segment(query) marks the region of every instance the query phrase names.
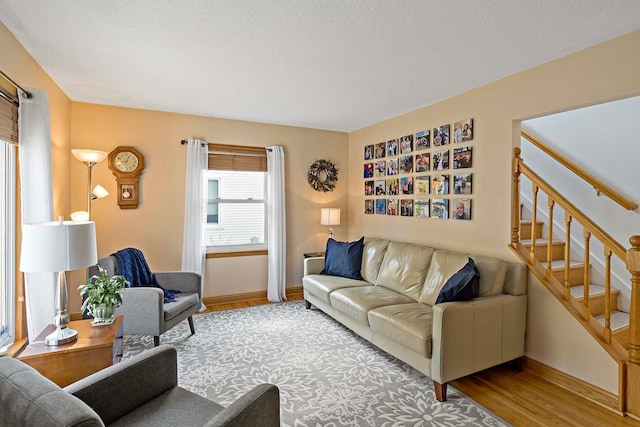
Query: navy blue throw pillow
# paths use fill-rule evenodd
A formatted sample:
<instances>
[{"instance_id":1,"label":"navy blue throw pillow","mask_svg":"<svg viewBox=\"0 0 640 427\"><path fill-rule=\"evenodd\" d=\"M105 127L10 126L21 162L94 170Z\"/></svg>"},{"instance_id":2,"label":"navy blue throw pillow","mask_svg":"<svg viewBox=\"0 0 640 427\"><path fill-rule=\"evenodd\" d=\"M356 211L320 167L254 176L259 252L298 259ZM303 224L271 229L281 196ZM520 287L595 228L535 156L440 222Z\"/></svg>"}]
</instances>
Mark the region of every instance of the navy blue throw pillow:
<instances>
[{"instance_id":1,"label":"navy blue throw pillow","mask_svg":"<svg viewBox=\"0 0 640 427\"><path fill-rule=\"evenodd\" d=\"M328 239L325 253L325 267L321 274L337 276L359 280L363 280L360 273L361 269L364 240L364 236L357 241L351 242L339 242L331 238Z\"/></svg>"},{"instance_id":2,"label":"navy blue throw pillow","mask_svg":"<svg viewBox=\"0 0 640 427\"><path fill-rule=\"evenodd\" d=\"M470 257L468 263L461 269L447 280L440 292L436 301L436 304L444 302L461 301L471 300L479 296L479 284L480 274L473 260Z\"/></svg>"}]
</instances>

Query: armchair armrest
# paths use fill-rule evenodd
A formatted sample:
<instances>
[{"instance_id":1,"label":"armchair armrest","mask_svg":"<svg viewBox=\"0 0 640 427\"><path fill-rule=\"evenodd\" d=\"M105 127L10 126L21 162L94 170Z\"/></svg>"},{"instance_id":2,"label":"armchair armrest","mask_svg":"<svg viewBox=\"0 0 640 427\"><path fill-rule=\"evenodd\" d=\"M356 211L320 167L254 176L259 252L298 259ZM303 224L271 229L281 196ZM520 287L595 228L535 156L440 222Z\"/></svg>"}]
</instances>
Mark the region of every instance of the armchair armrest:
<instances>
[{"instance_id":1,"label":"armchair armrest","mask_svg":"<svg viewBox=\"0 0 640 427\"><path fill-rule=\"evenodd\" d=\"M197 293L201 301L202 297L199 292L201 292L201 278L199 274L191 272L175 271L171 272L159 272L154 274L159 284L166 289L174 289L183 292L190 292Z\"/></svg>"},{"instance_id":2,"label":"armchair armrest","mask_svg":"<svg viewBox=\"0 0 640 427\"><path fill-rule=\"evenodd\" d=\"M69 392L83 401L97 413L106 425L123 416L166 391L177 386L177 353L174 347L167 345L161 345L117 364L109 367L65 387L65 391Z\"/></svg>"},{"instance_id":3,"label":"armchair armrest","mask_svg":"<svg viewBox=\"0 0 640 427\"><path fill-rule=\"evenodd\" d=\"M521 357L524 353L524 347L527 301L526 295L515 296L503 294L494 296L478 298L470 301L445 303L433 305L432 357L432 379L442 384L496 365Z\"/></svg>"},{"instance_id":4,"label":"armchair armrest","mask_svg":"<svg viewBox=\"0 0 640 427\"><path fill-rule=\"evenodd\" d=\"M314 274L319 274L324 269L325 265L325 257L311 257L304 259L304 276Z\"/></svg>"},{"instance_id":5,"label":"armchair armrest","mask_svg":"<svg viewBox=\"0 0 640 427\"><path fill-rule=\"evenodd\" d=\"M209 427L227 426L234 427L252 427L258 425L262 427L280 427L280 409L279 390L275 385L269 384L262 384L257 386L242 396L218 414L204 426Z\"/></svg>"},{"instance_id":6,"label":"armchair armrest","mask_svg":"<svg viewBox=\"0 0 640 427\"><path fill-rule=\"evenodd\" d=\"M120 314L124 315L123 328L124 334L160 335L160 320L164 317L163 305L164 295L162 289L153 287L135 287L131 288L126 288L121 291L122 301L122 305L116 310L116 314Z\"/></svg>"}]
</instances>

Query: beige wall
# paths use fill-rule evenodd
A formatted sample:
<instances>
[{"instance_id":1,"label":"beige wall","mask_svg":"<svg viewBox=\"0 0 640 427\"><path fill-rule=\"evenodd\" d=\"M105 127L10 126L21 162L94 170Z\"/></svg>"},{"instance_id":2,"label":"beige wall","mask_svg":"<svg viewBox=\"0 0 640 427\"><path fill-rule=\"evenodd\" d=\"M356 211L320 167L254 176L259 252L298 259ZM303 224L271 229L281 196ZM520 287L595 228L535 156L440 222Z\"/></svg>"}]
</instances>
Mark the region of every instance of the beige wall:
<instances>
[{"instance_id":1,"label":"beige wall","mask_svg":"<svg viewBox=\"0 0 640 427\"><path fill-rule=\"evenodd\" d=\"M640 30L611 41L514 75L443 101L350 133L349 138L349 239L364 235L432 245L437 247L485 254L511 260L516 259L507 248L510 238L511 171L512 148L519 142L519 120L640 93L640 56L631 53L640 50ZM364 146L470 117L474 117L473 163L473 221L461 221L364 215L362 161ZM611 391L617 392L615 365L585 333L577 332L572 340L563 339L558 323L567 320L559 304L551 304L536 288L539 284L531 283L526 353L537 360L573 374ZM577 352L587 357L576 357ZM546 348L554 345L553 352Z\"/></svg>"},{"instance_id":2,"label":"beige wall","mask_svg":"<svg viewBox=\"0 0 640 427\"><path fill-rule=\"evenodd\" d=\"M259 146L282 145L285 151L287 227L287 286L301 286L303 252L323 250L327 229L320 225L320 206L337 206L347 211L347 134L343 133L178 114L78 103L72 103L72 148L88 148L109 151L120 145L134 145L145 157L145 168L140 180L140 206L133 210L121 210L116 203L116 181L105 161L93 168L93 185L102 184L111 194L108 198L95 200L92 204L92 220L96 221L99 257L106 256L124 247L137 247L144 252L152 271L179 270L181 265L186 157L187 149L178 142L185 138L196 137L215 143ZM204 296L213 296L266 290L267 271L266 256L212 259L207 261ZM316 192L306 183L307 168L318 158L332 159L343 172L334 192L324 194ZM71 211L86 209L86 167L74 159L71 163ZM337 238L346 237L347 226L336 227ZM78 299L75 292L72 296L72 311L78 311Z\"/></svg>"}]
</instances>

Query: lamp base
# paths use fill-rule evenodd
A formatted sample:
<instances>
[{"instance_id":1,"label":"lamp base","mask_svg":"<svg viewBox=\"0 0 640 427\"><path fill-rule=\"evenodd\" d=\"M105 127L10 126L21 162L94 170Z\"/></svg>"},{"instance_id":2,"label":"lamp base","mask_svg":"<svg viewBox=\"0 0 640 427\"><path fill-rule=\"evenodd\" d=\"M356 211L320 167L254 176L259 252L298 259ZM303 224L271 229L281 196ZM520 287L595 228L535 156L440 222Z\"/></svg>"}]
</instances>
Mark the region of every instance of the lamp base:
<instances>
[{"instance_id":1,"label":"lamp base","mask_svg":"<svg viewBox=\"0 0 640 427\"><path fill-rule=\"evenodd\" d=\"M45 345L55 346L68 343L77 340L78 334L76 330L66 327L62 328L58 327L54 332L50 334L45 337Z\"/></svg>"}]
</instances>

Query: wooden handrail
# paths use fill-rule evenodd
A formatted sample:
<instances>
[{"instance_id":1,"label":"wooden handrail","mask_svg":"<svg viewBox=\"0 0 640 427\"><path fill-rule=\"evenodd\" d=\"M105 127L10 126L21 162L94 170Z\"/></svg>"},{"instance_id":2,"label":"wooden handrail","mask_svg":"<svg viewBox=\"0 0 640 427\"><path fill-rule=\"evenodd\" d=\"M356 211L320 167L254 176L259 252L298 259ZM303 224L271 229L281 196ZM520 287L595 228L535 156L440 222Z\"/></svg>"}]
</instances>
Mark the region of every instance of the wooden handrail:
<instances>
[{"instance_id":1,"label":"wooden handrail","mask_svg":"<svg viewBox=\"0 0 640 427\"><path fill-rule=\"evenodd\" d=\"M638 204L624 197L601 181L591 175L567 159L556 151L548 147L524 130L521 130L521 135L535 146L557 161L577 175L582 179L594 187L598 195L602 193L626 209L631 210L638 208Z\"/></svg>"}]
</instances>

